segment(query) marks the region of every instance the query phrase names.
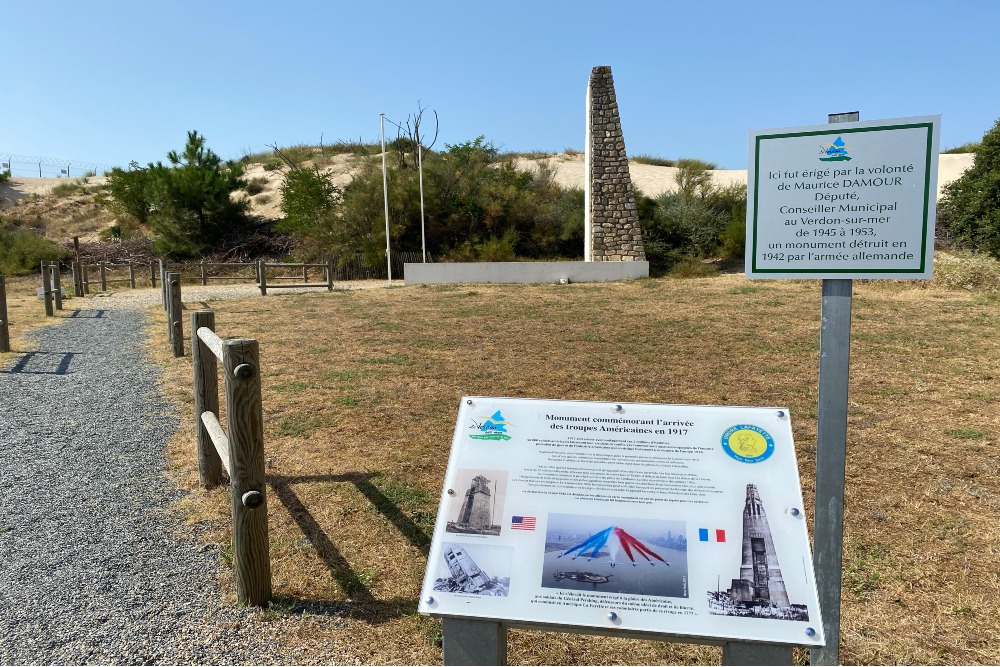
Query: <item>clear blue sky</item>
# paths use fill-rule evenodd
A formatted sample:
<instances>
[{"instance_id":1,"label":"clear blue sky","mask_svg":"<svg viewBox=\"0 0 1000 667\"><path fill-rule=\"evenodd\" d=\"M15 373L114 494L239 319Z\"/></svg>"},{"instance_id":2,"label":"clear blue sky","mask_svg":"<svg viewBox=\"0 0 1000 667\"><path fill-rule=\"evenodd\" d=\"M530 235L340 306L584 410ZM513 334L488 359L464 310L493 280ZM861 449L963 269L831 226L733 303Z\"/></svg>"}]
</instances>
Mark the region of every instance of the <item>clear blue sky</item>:
<instances>
[{"instance_id":1,"label":"clear blue sky","mask_svg":"<svg viewBox=\"0 0 1000 667\"><path fill-rule=\"evenodd\" d=\"M96 0L0 1L0 158L12 153L114 164L163 160L169 150L182 148L187 130L197 129L219 155L229 158L279 145L348 139L378 140L380 111L400 122L421 103L441 116L439 148L483 135L504 150L559 150L583 147L585 86L592 66L612 66L628 153L709 159L724 168L746 168L748 130L825 123L827 113L859 110L864 120L942 113L942 148L980 139L1000 114L1000 2L907 0L827 3L808 2L530 1L397 2L272 0L135 2Z\"/></svg>"}]
</instances>

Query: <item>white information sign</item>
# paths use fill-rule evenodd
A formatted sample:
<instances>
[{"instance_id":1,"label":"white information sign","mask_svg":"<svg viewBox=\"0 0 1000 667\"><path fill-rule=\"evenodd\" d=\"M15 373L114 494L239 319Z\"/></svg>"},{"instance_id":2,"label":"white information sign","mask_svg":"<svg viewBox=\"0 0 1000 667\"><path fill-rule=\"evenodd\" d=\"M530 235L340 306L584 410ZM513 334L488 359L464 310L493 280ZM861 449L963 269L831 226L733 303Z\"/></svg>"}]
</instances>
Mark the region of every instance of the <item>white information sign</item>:
<instances>
[{"instance_id":1,"label":"white information sign","mask_svg":"<svg viewBox=\"0 0 1000 667\"><path fill-rule=\"evenodd\" d=\"M930 279L932 275L940 121L940 115L887 120L842 123L751 132L748 183L746 274L748 278Z\"/></svg>"},{"instance_id":2,"label":"white information sign","mask_svg":"<svg viewBox=\"0 0 1000 667\"><path fill-rule=\"evenodd\" d=\"M665 635L821 646L824 641L788 409L631 404L469 397L461 403L419 608L425 614Z\"/></svg>"}]
</instances>

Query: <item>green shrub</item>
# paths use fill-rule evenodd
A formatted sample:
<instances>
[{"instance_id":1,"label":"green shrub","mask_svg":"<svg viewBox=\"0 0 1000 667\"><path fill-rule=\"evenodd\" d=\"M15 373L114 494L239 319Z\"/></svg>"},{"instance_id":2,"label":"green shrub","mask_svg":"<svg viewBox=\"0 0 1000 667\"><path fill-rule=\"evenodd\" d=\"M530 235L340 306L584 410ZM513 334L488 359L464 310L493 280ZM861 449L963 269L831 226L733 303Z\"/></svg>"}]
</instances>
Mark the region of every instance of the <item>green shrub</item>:
<instances>
[{"instance_id":1,"label":"green shrub","mask_svg":"<svg viewBox=\"0 0 1000 667\"><path fill-rule=\"evenodd\" d=\"M269 172L277 170L282 167L282 162L279 160L269 160L263 163L263 167L264 171Z\"/></svg>"},{"instance_id":2,"label":"green shrub","mask_svg":"<svg viewBox=\"0 0 1000 667\"><path fill-rule=\"evenodd\" d=\"M515 257L515 249L519 236L517 230L513 228L509 228L501 237L491 237L478 245L477 249L477 253L479 261L488 262L501 262L512 261Z\"/></svg>"},{"instance_id":3,"label":"green shrub","mask_svg":"<svg viewBox=\"0 0 1000 667\"><path fill-rule=\"evenodd\" d=\"M256 177L248 181L245 190L249 196L256 195L264 191L269 181L267 178L261 177Z\"/></svg>"},{"instance_id":4,"label":"green shrub","mask_svg":"<svg viewBox=\"0 0 1000 667\"><path fill-rule=\"evenodd\" d=\"M42 236L32 231L8 225L0 221L0 273L8 275L27 275L38 271L39 263L43 260L63 259L69 255L68 251Z\"/></svg>"},{"instance_id":5,"label":"green shrub","mask_svg":"<svg viewBox=\"0 0 1000 667\"><path fill-rule=\"evenodd\" d=\"M655 166L670 167L676 166L676 162L675 160L644 154L638 154L628 158L632 161L642 164L646 164Z\"/></svg>"},{"instance_id":6,"label":"green shrub","mask_svg":"<svg viewBox=\"0 0 1000 667\"><path fill-rule=\"evenodd\" d=\"M668 275L673 278L701 278L715 276L718 272L716 266L692 257L685 257L671 266Z\"/></svg>"},{"instance_id":7,"label":"green shrub","mask_svg":"<svg viewBox=\"0 0 1000 667\"><path fill-rule=\"evenodd\" d=\"M8 168L8 170L0 171L0 184L6 183L10 181L11 177L11 172Z\"/></svg>"},{"instance_id":8,"label":"green shrub","mask_svg":"<svg viewBox=\"0 0 1000 667\"><path fill-rule=\"evenodd\" d=\"M967 142L967 143L951 148L946 149L941 151L942 154L961 154L976 153L982 142Z\"/></svg>"},{"instance_id":9,"label":"green shrub","mask_svg":"<svg viewBox=\"0 0 1000 667\"><path fill-rule=\"evenodd\" d=\"M84 193L87 191L78 183L74 183L69 182L65 183L62 183L53 187L50 192L53 197L60 198Z\"/></svg>"},{"instance_id":10,"label":"green shrub","mask_svg":"<svg viewBox=\"0 0 1000 667\"><path fill-rule=\"evenodd\" d=\"M945 186L940 206L942 213L940 224L946 233L952 236L959 247L984 252L1000 260L1000 118L984 136L976 152L973 165L958 178Z\"/></svg>"}]
</instances>

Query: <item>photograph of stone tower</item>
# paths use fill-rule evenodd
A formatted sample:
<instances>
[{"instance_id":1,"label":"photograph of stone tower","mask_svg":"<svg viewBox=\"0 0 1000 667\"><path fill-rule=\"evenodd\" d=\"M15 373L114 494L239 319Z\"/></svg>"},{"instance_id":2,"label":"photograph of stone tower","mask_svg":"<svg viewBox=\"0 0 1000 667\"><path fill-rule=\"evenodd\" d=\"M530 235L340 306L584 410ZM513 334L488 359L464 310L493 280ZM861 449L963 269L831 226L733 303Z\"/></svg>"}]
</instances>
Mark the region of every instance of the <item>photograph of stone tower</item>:
<instances>
[{"instance_id":1,"label":"photograph of stone tower","mask_svg":"<svg viewBox=\"0 0 1000 667\"><path fill-rule=\"evenodd\" d=\"M719 615L746 616L792 620L809 620L808 608L804 605L790 603L764 507L756 485L747 483L743 512L742 559L739 572L739 578L731 580L731 587L724 591L708 591L710 613Z\"/></svg>"},{"instance_id":2,"label":"photograph of stone tower","mask_svg":"<svg viewBox=\"0 0 1000 667\"><path fill-rule=\"evenodd\" d=\"M459 489L455 489L453 504L459 505L457 515L452 511L452 519L447 523L446 530L453 533L492 535L500 535L501 526L496 520L498 509L502 509L502 500L499 496L500 476L495 470L490 478L482 474L476 474L469 480L466 474L467 486L463 485L460 496ZM501 486L506 487L505 474Z\"/></svg>"}]
</instances>

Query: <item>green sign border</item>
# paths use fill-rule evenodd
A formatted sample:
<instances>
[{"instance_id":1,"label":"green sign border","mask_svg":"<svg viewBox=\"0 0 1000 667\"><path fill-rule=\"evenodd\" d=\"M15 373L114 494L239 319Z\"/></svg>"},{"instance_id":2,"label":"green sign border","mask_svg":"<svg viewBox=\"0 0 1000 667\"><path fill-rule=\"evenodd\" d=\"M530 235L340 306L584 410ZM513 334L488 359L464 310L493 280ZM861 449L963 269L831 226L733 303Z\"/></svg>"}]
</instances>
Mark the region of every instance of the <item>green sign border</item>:
<instances>
[{"instance_id":1,"label":"green sign border","mask_svg":"<svg viewBox=\"0 0 1000 667\"><path fill-rule=\"evenodd\" d=\"M878 126L859 128L839 128L834 123L829 130L762 135L756 136L754 162L755 176L753 198L753 233L752 272L756 274L779 274L794 273L798 274L821 273L880 273L903 274L920 274L925 272L928 240L927 236L929 212L931 167L933 144L933 122ZM882 269L874 268L868 269L858 268L838 269L834 268L796 269L757 269L758 196L760 167L759 166L761 141L796 137L854 133L922 128L927 129L927 144L925 168L924 207L922 230L922 242L920 256L920 267L913 269Z\"/></svg>"}]
</instances>

